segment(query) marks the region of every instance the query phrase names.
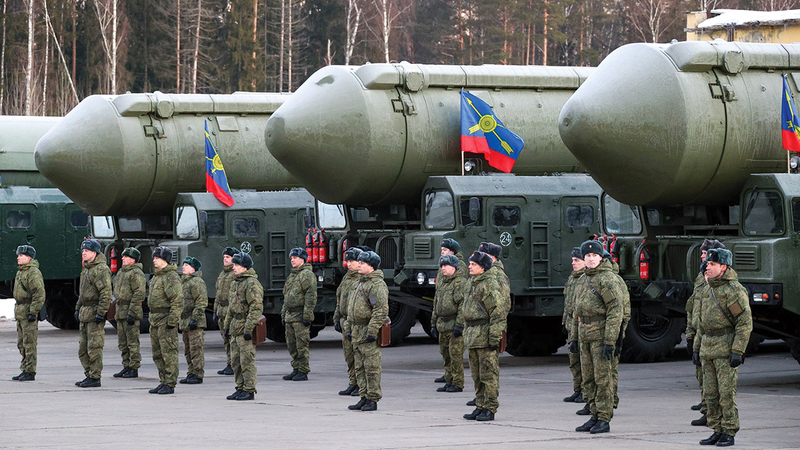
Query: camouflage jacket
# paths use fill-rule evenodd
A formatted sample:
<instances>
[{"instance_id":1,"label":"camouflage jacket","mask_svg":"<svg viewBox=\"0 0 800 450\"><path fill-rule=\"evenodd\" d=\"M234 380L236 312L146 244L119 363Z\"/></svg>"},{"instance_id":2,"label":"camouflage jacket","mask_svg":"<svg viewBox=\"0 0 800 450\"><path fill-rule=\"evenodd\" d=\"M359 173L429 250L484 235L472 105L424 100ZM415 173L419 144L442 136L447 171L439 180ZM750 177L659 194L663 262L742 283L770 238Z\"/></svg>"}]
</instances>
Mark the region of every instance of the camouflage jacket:
<instances>
[{"instance_id":1,"label":"camouflage jacket","mask_svg":"<svg viewBox=\"0 0 800 450\"><path fill-rule=\"evenodd\" d=\"M156 269L150 284L150 289L148 301L148 305L150 310L149 319L151 326L170 326L175 328L179 323L182 306L182 286L180 278L177 272L177 268L176 264L170 264L162 269Z\"/></svg>"},{"instance_id":2,"label":"camouflage jacket","mask_svg":"<svg viewBox=\"0 0 800 450\"><path fill-rule=\"evenodd\" d=\"M136 263L128 266L123 265L115 276L113 282L113 292L116 300L116 313L114 319L118 321L125 320L128 314L137 320L141 320L143 316L142 304L146 296L146 277L143 272L141 263Z\"/></svg>"},{"instance_id":3,"label":"camouflage jacket","mask_svg":"<svg viewBox=\"0 0 800 450\"><path fill-rule=\"evenodd\" d=\"M304 320L313 321L317 298L317 286L316 277L313 272L311 264L306 263L298 268L293 268L284 285L283 292L283 306L281 310L281 317L288 323L295 322L299 322Z\"/></svg>"},{"instance_id":4,"label":"camouflage jacket","mask_svg":"<svg viewBox=\"0 0 800 450\"><path fill-rule=\"evenodd\" d=\"M225 324L223 329L229 330L231 336L240 336L246 331L251 331L255 328L263 310L264 290L260 282L254 269L251 268L246 271L236 276L231 284L229 295L229 306L228 315L225 320Z\"/></svg>"},{"instance_id":5,"label":"camouflage jacket","mask_svg":"<svg viewBox=\"0 0 800 450\"><path fill-rule=\"evenodd\" d=\"M15 310L15 319L18 321L27 320L28 314L38 315L45 302L46 297L43 277L39 268L39 264L37 260L33 259L25 265L19 265L14 284L13 295L16 301Z\"/></svg>"},{"instance_id":6,"label":"camouflage jacket","mask_svg":"<svg viewBox=\"0 0 800 450\"><path fill-rule=\"evenodd\" d=\"M197 323L198 329L206 329L206 319L205 310L208 304L207 287L202 277L202 271L197 271L192 274L185 274L181 276L183 296L183 304L179 326L182 331L189 330L189 323L193 318Z\"/></svg>"},{"instance_id":7,"label":"camouflage jacket","mask_svg":"<svg viewBox=\"0 0 800 450\"><path fill-rule=\"evenodd\" d=\"M388 314L388 288L384 280L383 270L375 270L368 275L360 275L358 281L354 285L348 300L348 313L345 325L345 332L352 332L352 343L364 342L367 335L376 337Z\"/></svg>"},{"instance_id":8,"label":"camouflage jacket","mask_svg":"<svg viewBox=\"0 0 800 450\"><path fill-rule=\"evenodd\" d=\"M235 277L232 264L224 266L217 279L215 284L216 296L214 300L214 309L219 318L223 317L227 311L227 308L229 304L229 298L230 286Z\"/></svg>"},{"instance_id":9,"label":"camouflage jacket","mask_svg":"<svg viewBox=\"0 0 800 450\"><path fill-rule=\"evenodd\" d=\"M623 290L622 303L623 313L621 326L620 331L624 339L627 328L631 318L631 310L630 293L621 277L620 278L623 283ZM612 272L617 275L619 275L619 265L612 260L611 262L612 268Z\"/></svg>"},{"instance_id":10,"label":"camouflage jacket","mask_svg":"<svg viewBox=\"0 0 800 450\"><path fill-rule=\"evenodd\" d=\"M359 274L357 270L348 270L341 282L336 291L336 296L337 302L333 317L335 323L347 318L348 310L348 301L351 294L352 290L358 282Z\"/></svg>"},{"instance_id":11,"label":"camouflage jacket","mask_svg":"<svg viewBox=\"0 0 800 450\"><path fill-rule=\"evenodd\" d=\"M89 322L94 322L96 313L104 317L107 312L111 302L112 292L111 274L106 262L105 254L98 253L94 260L90 262L84 262L84 266L81 272L80 285L80 294L76 305L76 309L79 313L79 321L84 323Z\"/></svg>"},{"instance_id":12,"label":"camouflage jacket","mask_svg":"<svg viewBox=\"0 0 800 450\"><path fill-rule=\"evenodd\" d=\"M506 316L510 311L511 307L510 288L510 281L504 270L504 265L501 259L497 259L488 271L496 280L501 289L503 302L502 303Z\"/></svg>"},{"instance_id":13,"label":"camouflage jacket","mask_svg":"<svg viewBox=\"0 0 800 450\"><path fill-rule=\"evenodd\" d=\"M686 337L687 341L695 338L696 332L694 314L694 307L696 299L706 282L705 277L703 273L699 273L694 283L694 291L687 301L685 308L687 315Z\"/></svg>"},{"instance_id":14,"label":"camouflage jacket","mask_svg":"<svg viewBox=\"0 0 800 450\"><path fill-rule=\"evenodd\" d=\"M576 284L583 282L580 278L584 273L584 269L573 271L570 275L565 284L564 291L564 311L562 317L562 325L566 327L569 331L572 326L572 319L574 311L576 287Z\"/></svg>"},{"instance_id":15,"label":"camouflage jacket","mask_svg":"<svg viewBox=\"0 0 800 450\"><path fill-rule=\"evenodd\" d=\"M709 279L707 284L700 289L695 301L693 317L696 330L694 345L694 351L699 351L701 359L709 359L726 358L732 353L743 355L746 349L753 326L752 317L747 291L738 281L738 274L729 266L725 273L717 278Z\"/></svg>"},{"instance_id":16,"label":"camouflage jacket","mask_svg":"<svg viewBox=\"0 0 800 450\"><path fill-rule=\"evenodd\" d=\"M503 291L496 278L488 270L479 275L471 277L466 294L462 303L456 325L465 326L463 332L465 348L470 349L488 347L494 345L498 347L502 339L502 331L506 328L507 312L504 305Z\"/></svg>"},{"instance_id":17,"label":"camouflage jacket","mask_svg":"<svg viewBox=\"0 0 800 450\"><path fill-rule=\"evenodd\" d=\"M628 293L626 285L619 275L615 274L611 261L604 259L595 269L585 268L584 277L579 279L581 283L575 285L575 306L570 335L570 341L580 339L583 342L591 342L600 341L608 345L615 345L620 332L624 314L624 303ZM596 291L597 295L591 290L590 285Z\"/></svg>"},{"instance_id":18,"label":"camouflage jacket","mask_svg":"<svg viewBox=\"0 0 800 450\"><path fill-rule=\"evenodd\" d=\"M436 327L439 332L449 332L453 330L462 303L464 298L469 281L456 273L452 276L444 276L443 274L441 279L437 279L437 285L431 317L431 326Z\"/></svg>"}]
</instances>

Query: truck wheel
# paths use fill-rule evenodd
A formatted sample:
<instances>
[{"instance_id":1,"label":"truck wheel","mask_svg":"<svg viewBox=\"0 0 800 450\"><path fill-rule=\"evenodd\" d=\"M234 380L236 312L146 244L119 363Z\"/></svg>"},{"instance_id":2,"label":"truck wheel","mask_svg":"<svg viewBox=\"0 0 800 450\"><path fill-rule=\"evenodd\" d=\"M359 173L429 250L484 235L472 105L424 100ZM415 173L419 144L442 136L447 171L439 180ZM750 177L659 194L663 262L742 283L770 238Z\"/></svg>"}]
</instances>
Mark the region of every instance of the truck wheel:
<instances>
[{"instance_id":1,"label":"truck wheel","mask_svg":"<svg viewBox=\"0 0 800 450\"><path fill-rule=\"evenodd\" d=\"M561 329L560 318L508 317L507 343L506 352L514 356L546 356L554 353L567 342Z\"/></svg>"},{"instance_id":2,"label":"truck wheel","mask_svg":"<svg viewBox=\"0 0 800 450\"><path fill-rule=\"evenodd\" d=\"M267 330L266 335L269 340L276 342L284 343L286 342L285 331L285 327L281 323L281 319L280 315L270 314L265 316L266 320L266 324Z\"/></svg>"},{"instance_id":3,"label":"truck wheel","mask_svg":"<svg viewBox=\"0 0 800 450\"><path fill-rule=\"evenodd\" d=\"M77 299L71 303L63 298L56 297L52 298L47 298L46 303L47 317L47 321L57 328L74 330L79 328L79 324L74 317L74 310Z\"/></svg>"},{"instance_id":4,"label":"truck wheel","mask_svg":"<svg viewBox=\"0 0 800 450\"><path fill-rule=\"evenodd\" d=\"M389 300L389 317L391 320L391 346L399 345L410 333L411 328L415 325L417 319L418 309L408 305L391 300Z\"/></svg>"},{"instance_id":5,"label":"truck wheel","mask_svg":"<svg viewBox=\"0 0 800 450\"><path fill-rule=\"evenodd\" d=\"M760 344L766 339L764 336L757 333L751 333L745 352L746 355L749 356L753 354L757 351Z\"/></svg>"},{"instance_id":6,"label":"truck wheel","mask_svg":"<svg viewBox=\"0 0 800 450\"><path fill-rule=\"evenodd\" d=\"M426 334L432 338L431 331L431 312L422 310L420 310L418 314L417 318Z\"/></svg>"},{"instance_id":7,"label":"truck wheel","mask_svg":"<svg viewBox=\"0 0 800 450\"><path fill-rule=\"evenodd\" d=\"M800 339L787 339L786 342L788 345L791 353L795 360L800 364Z\"/></svg>"},{"instance_id":8,"label":"truck wheel","mask_svg":"<svg viewBox=\"0 0 800 450\"><path fill-rule=\"evenodd\" d=\"M673 348L682 340L682 333L686 325L686 319L665 317L657 314L652 315L643 313L638 309L632 309L630 321L623 344L623 349L620 359L623 362L646 363L663 361L673 350Z\"/></svg>"}]
</instances>

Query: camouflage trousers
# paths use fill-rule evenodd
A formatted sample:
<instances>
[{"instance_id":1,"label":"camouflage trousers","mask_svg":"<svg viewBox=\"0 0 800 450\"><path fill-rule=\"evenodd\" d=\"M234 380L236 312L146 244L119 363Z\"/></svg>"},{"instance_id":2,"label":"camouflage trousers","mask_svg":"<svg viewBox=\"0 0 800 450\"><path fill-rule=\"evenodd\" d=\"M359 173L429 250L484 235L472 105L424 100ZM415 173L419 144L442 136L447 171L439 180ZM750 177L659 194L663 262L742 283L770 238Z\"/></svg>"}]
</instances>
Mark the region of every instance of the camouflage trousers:
<instances>
[{"instance_id":1,"label":"camouflage trousers","mask_svg":"<svg viewBox=\"0 0 800 450\"><path fill-rule=\"evenodd\" d=\"M701 366L695 366L695 374L699 384L701 401L701 411L700 409L701 414L706 415L707 413L707 407L704 400L703 393L703 371Z\"/></svg>"},{"instance_id":2,"label":"camouflage trousers","mask_svg":"<svg viewBox=\"0 0 800 450\"><path fill-rule=\"evenodd\" d=\"M736 393L738 378L738 368L732 368L727 357L715 359L701 359L703 375L703 393L707 411L708 427L716 432L728 434L734 437L739 429L739 417L736 402Z\"/></svg>"},{"instance_id":3,"label":"camouflage trousers","mask_svg":"<svg viewBox=\"0 0 800 450\"><path fill-rule=\"evenodd\" d=\"M381 370L382 356L381 349L378 342L368 342L362 341L353 343L354 353L354 361L357 381L360 391L360 396L376 402L382 398L381 382L382 368ZM354 341L356 336L366 336L366 331L358 332L359 325L354 325L352 333Z\"/></svg>"},{"instance_id":4,"label":"camouflage trousers","mask_svg":"<svg viewBox=\"0 0 800 450\"><path fill-rule=\"evenodd\" d=\"M174 388L177 384L178 372L178 328L176 327L169 329L165 326L151 326L150 330L153 360L158 370L159 379L160 383Z\"/></svg>"},{"instance_id":5,"label":"camouflage trousers","mask_svg":"<svg viewBox=\"0 0 800 450\"><path fill-rule=\"evenodd\" d=\"M612 390L613 404L613 408L615 409L619 406L618 385L618 371L620 355L617 355L612 356L611 365Z\"/></svg>"},{"instance_id":6,"label":"camouflage trousers","mask_svg":"<svg viewBox=\"0 0 800 450\"><path fill-rule=\"evenodd\" d=\"M288 350L292 359L291 365L293 369L306 374L310 372L309 359L310 327L305 326L302 322L287 322L285 325L285 333Z\"/></svg>"},{"instance_id":7,"label":"camouflage trousers","mask_svg":"<svg viewBox=\"0 0 800 450\"><path fill-rule=\"evenodd\" d=\"M586 342L580 341L580 354L583 383L582 390L584 398L590 406L592 415L600 420L609 422L613 416L614 400L612 368L613 357L609 360L603 359L601 355L604 343L602 341Z\"/></svg>"},{"instance_id":8,"label":"camouflage trousers","mask_svg":"<svg viewBox=\"0 0 800 450\"><path fill-rule=\"evenodd\" d=\"M464 341L463 336L457 337L453 336L452 331L447 332L439 332L439 339L440 353L444 359L445 379L446 383L462 388L464 387L464 368L463 364L464 346Z\"/></svg>"},{"instance_id":9,"label":"camouflage trousers","mask_svg":"<svg viewBox=\"0 0 800 450\"><path fill-rule=\"evenodd\" d=\"M140 337L140 321L136 320L134 324L129 326L124 319L117 321L118 347L121 352L123 367L132 369L136 369L140 368L141 364Z\"/></svg>"},{"instance_id":10,"label":"camouflage trousers","mask_svg":"<svg viewBox=\"0 0 800 450\"><path fill-rule=\"evenodd\" d=\"M30 322L26 320L18 320L16 325L17 333L17 346L22 358L20 366L21 371L35 375L37 366L37 353L38 331L38 321Z\"/></svg>"},{"instance_id":11,"label":"camouflage trousers","mask_svg":"<svg viewBox=\"0 0 800 450\"><path fill-rule=\"evenodd\" d=\"M236 386L236 390L255 393L256 392L257 372L255 361L255 346L252 340L248 341L244 339L243 335L231 336L231 361L235 379Z\"/></svg>"},{"instance_id":12,"label":"camouflage trousers","mask_svg":"<svg viewBox=\"0 0 800 450\"><path fill-rule=\"evenodd\" d=\"M231 360L230 337L226 337L225 332L222 325L225 321L227 314L228 306L220 306L217 312L217 321L219 325L219 330L222 337L225 350L226 354L226 362L227 366L231 366Z\"/></svg>"},{"instance_id":13,"label":"camouflage trousers","mask_svg":"<svg viewBox=\"0 0 800 450\"><path fill-rule=\"evenodd\" d=\"M187 376L193 374L198 378L202 380L204 377L204 329L199 328L194 330L186 330L182 331L184 347L184 354L188 367L187 372Z\"/></svg>"},{"instance_id":14,"label":"camouflage trousers","mask_svg":"<svg viewBox=\"0 0 800 450\"><path fill-rule=\"evenodd\" d=\"M487 409L495 414L499 406L499 363L497 351L492 350L488 347L481 348L472 348L468 350L470 371L474 383L476 399L476 407L480 409Z\"/></svg>"},{"instance_id":15,"label":"camouflage trousers","mask_svg":"<svg viewBox=\"0 0 800 450\"><path fill-rule=\"evenodd\" d=\"M573 383L573 392L581 392L582 377L581 368L580 353L574 353L568 352L569 360L569 368L572 375Z\"/></svg>"},{"instance_id":16,"label":"camouflage trousers","mask_svg":"<svg viewBox=\"0 0 800 450\"><path fill-rule=\"evenodd\" d=\"M342 337L342 344L344 356L345 361L347 365L347 370L349 381L349 385L358 385L356 374L355 366L354 347L352 341L347 339L345 334L343 332ZM341 319L340 323L344 326L345 319Z\"/></svg>"},{"instance_id":17,"label":"camouflage trousers","mask_svg":"<svg viewBox=\"0 0 800 450\"><path fill-rule=\"evenodd\" d=\"M91 322L81 322L79 328L79 349L78 354L86 377L94 379L100 379L103 366L103 351L105 334L104 329L105 322L99 323Z\"/></svg>"}]
</instances>

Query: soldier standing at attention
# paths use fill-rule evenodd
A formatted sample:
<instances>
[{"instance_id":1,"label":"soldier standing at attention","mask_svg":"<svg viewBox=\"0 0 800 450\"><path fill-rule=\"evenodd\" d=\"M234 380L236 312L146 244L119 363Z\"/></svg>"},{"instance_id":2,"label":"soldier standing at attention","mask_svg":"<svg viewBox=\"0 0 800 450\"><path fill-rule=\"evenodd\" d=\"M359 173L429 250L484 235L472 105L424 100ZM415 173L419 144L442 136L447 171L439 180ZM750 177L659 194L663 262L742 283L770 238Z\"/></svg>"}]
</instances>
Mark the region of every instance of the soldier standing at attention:
<instances>
[{"instance_id":1,"label":"soldier standing at attention","mask_svg":"<svg viewBox=\"0 0 800 450\"><path fill-rule=\"evenodd\" d=\"M225 332L229 337L231 344L231 360L235 376L236 389L234 393L226 397L229 400L247 401L253 400L256 392L257 373L255 363L255 347L251 330L255 328L263 309L263 288L259 281L256 272L252 267L253 261L247 253L237 253L232 260L235 277L230 287L229 296L229 310L224 326Z\"/></svg>"},{"instance_id":2,"label":"soldier standing at attention","mask_svg":"<svg viewBox=\"0 0 800 450\"><path fill-rule=\"evenodd\" d=\"M580 247L586 266L583 280L575 297L575 308L570 339L570 351L574 353L579 347L583 381L582 388L584 398L589 405L592 416L585 424L576 428L578 432L603 433L610 431L609 423L613 415L614 400L612 366L612 361L623 318L623 300L628 291L623 280L613 272L611 261L603 258L603 245L596 241L586 241Z\"/></svg>"},{"instance_id":3,"label":"soldier standing at attention","mask_svg":"<svg viewBox=\"0 0 800 450\"><path fill-rule=\"evenodd\" d=\"M446 238L442 240L440 248L440 256L454 255L458 261L456 276L463 278L466 282L469 276L467 266L463 259L463 256L460 245L457 241L451 238ZM439 339L438 330L434 330L436 322L432 317L431 326L431 334L435 339ZM437 274L436 283L436 288L438 292L440 282L443 278L441 264ZM436 378L433 382L440 383L448 383L446 374L441 377ZM445 386L443 390L442 388L437 389L438 392L442 392L446 390L448 386ZM443 353L443 357L447 358L450 356L446 357Z\"/></svg>"},{"instance_id":4,"label":"soldier standing at attention","mask_svg":"<svg viewBox=\"0 0 800 450\"><path fill-rule=\"evenodd\" d=\"M706 273L707 285L703 287L697 297L693 316L697 333L693 345L693 361L696 365L701 364L703 372L703 390L707 413L708 426L715 431L709 438L700 441L700 445L732 446L735 442L734 437L739 428L739 418L736 403L736 393L738 378L738 366L744 362L744 353L752 331L752 317L747 291L738 281L738 274L731 268L732 254L729 250L717 248L708 250L706 260Z\"/></svg>"},{"instance_id":5,"label":"soldier standing at attention","mask_svg":"<svg viewBox=\"0 0 800 450\"><path fill-rule=\"evenodd\" d=\"M352 342L348 339L343 332L345 323L347 319L349 297L353 289L358 282L359 275L358 270L360 263L356 260L363 250L353 247L344 252L344 258L347 263L348 270L337 289L336 293L337 303L333 317L335 331L342 333L342 345L348 373L349 383L347 388L339 392L339 395L353 395L357 396L359 392L356 375Z\"/></svg>"},{"instance_id":6,"label":"soldier standing at attention","mask_svg":"<svg viewBox=\"0 0 800 450\"><path fill-rule=\"evenodd\" d=\"M348 304L349 310L345 329L346 337L353 342L356 372L361 399L355 404L347 407L351 410L372 411L377 410L377 403L382 397L381 382L381 348L377 339L379 330L388 316L388 288L384 280L383 271L379 269L381 261L380 255L372 251L364 251L358 256L360 277L358 282L352 291Z\"/></svg>"},{"instance_id":7,"label":"soldier standing at attention","mask_svg":"<svg viewBox=\"0 0 800 450\"><path fill-rule=\"evenodd\" d=\"M235 277L232 260L233 256L240 252L238 249L231 247L226 247L223 253L223 269L220 273L215 284L216 296L214 301L215 315L222 336L227 359L227 366L223 369L216 372L221 375L235 375L231 365L230 338L225 334L223 325L227 316L229 305L229 297L230 285Z\"/></svg>"},{"instance_id":8,"label":"soldier standing at attention","mask_svg":"<svg viewBox=\"0 0 800 450\"><path fill-rule=\"evenodd\" d=\"M283 292L284 300L281 315L285 328L287 346L291 357L293 370L290 374L283 376L283 380L300 381L306 381L310 372L309 359L310 327L314 318L314 311L317 300L317 288L316 277L313 272L311 264L306 262L308 257L306 250L298 247L290 251L291 272L284 285Z\"/></svg>"},{"instance_id":9,"label":"soldier standing at attention","mask_svg":"<svg viewBox=\"0 0 800 450\"><path fill-rule=\"evenodd\" d=\"M457 324L464 323L464 343L469 353L469 362L476 393L476 409L472 412L463 416L467 420L493 421L499 404L499 370L498 351L502 338L502 333L506 326L507 312L503 303L503 292L496 279L489 271L493 264L492 259L487 253L475 252L469 259L469 272L471 276L468 292L462 304Z\"/></svg>"},{"instance_id":10,"label":"soldier standing at attention","mask_svg":"<svg viewBox=\"0 0 800 450\"><path fill-rule=\"evenodd\" d=\"M140 261L141 254L136 248L130 247L122 251L122 266L113 281L113 290L116 301L116 310L115 319L117 323L118 345L122 355L123 370L112 375L117 378L138 378L138 369L141 365L140 338L140 322L143 316L142 304L146 296L146 279Z\"/></svg>"},{"instance_id":11,"label":"soldier standing at attention","mask_svg":"<svg viewBox=\"0 0 800 450\"><path fill-rule=\"evenodd\" d=\"M202 384L204 376L204 333L206 326L205 310L208 303L207 288L201 272L202 263L196 258L190 256L184 259L182 267L183 305L180 322L180 327L183 337L185 356L188 366L186 378L179 380L183 384Z\"/></svg>"},{"instance_id":12,"label":"soldier standing at attention","mask_svg":"<svg viewBox=\"0 0 800 450\"><path fill-rule=\"evenodd\" d=\"M182 306L182 287L176 264L172 263L173 253L169 247L156 247L153 252L153 261L155 272L150 285L150 292L148 303L150 310L149 318L153 360L158 370L160 384L156 388L149 390L150 394L172 395L177 382L178 370L178 328Z\"/></svg>"},{"instance_id":13,"label":"soldier standing at attention","mask_svg":"<svg viewBox=\"0 0 800 450\"><path fill-rule=\"evenodd\" d=\"M613 386L612 390L614 402L613 407L615 410L619 405L618 389L618 372L619 362L622 350L622 346L626 330L631 317L631 313L630 294L626 287L623 292L623 296L621 302L623 313L620 329L615 347L614 356L612 359L612 378ZM612 257L608 252L604 252L603 258L611 263L612 271L615 275L619 275L619 265L613 261Z\"/></svg>"},{"instance_id":14,"label":"soldier standing at attention","mask_svg":"<svg viewBox=\"0 0 800 450\"><path fill-rule=\"evenodd\" d=\"M38 315L45 302L45 291L42 274L39 269L39 262L35 260L36 254L35 248L29 245L21 245L16 249L18 268L14 284L13 295L16 301L15 310L15 315L17 334L17 346L23 359L20 365L21 373L11 379L22 381L34 381L37 367Z\"/></svg>"},{"instance_id":15,"label":"soldier standing at attention","mask_svg":"<svg viewBox=\"0 0 800 450\"><path fill-rule=\"evenodd\" d=\"M565 328L567 335L570 335L574 313L576 286L584 272L585 264L579 247L574 247L571 253L571 263L573 271L565 284L564 293L564 312L562 318L562 324ZM583 402L583 397L581 394L581 388L582 380L580 358L580 352L568 352L569 360L569 368L572 374L573 382L573 394L563 399L564 402L573 402L578 403ZM583 408L587 410L587 416L589 413L588 408Z\"/></svg>"},{"instance_id":16,"label":"soldier standing at attention","mask_svg":"<svg viewBox=\"0 0 800 450\"><path fill-rule=\"evenodd\" d=\"M438 276L431 321L431 332L439 340L440 352L444 360L445 376L445 385L437 389L437 392L463 392L464 383L463 352L464 354L463 325L457 325L456 320L465 294L468 281L460 276L457 272L460 261L454 254L442 255L439 262L441 275Z\"/></svg>"},{"instance_id":17,"label":"soldier standing at attention","mask_svg":"<svg viewBox=\"0 0 800 450\"><path fill-rule=\"evenodd\" d=\"M82 241L81 247L83 266L80 282L80 292L76 307L76 319L80 322L79 333L79 356L86 376L84 380L74 383L78 386L85 388L101 386L101 375L103 364L103 353L105 316L110 305L112 294L111 274L106 262L105 255L101 253L101 244L92 238Z\"/></svg>"}]
</instances>

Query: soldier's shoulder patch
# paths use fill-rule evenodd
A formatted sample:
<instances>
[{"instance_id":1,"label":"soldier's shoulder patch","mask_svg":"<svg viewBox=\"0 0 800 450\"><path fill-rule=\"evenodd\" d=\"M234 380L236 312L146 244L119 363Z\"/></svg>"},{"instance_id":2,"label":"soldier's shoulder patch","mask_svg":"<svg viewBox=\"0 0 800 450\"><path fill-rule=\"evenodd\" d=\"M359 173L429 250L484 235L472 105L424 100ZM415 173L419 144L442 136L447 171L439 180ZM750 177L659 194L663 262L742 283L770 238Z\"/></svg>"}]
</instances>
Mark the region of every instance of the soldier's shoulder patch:
<instances>
[{"instance_id":1,"label":"soldier's shoulder patch","mask_svg":"<svg viewBox=\"0 0 800 450\"><path fill-rule=\"evenodd\" d=\"M739 315L743 312L743 308L740 306L738 301L735 301L731 303L731 304L728 308L729 310L735 317Z\"/></svg>"}]
</instances>

